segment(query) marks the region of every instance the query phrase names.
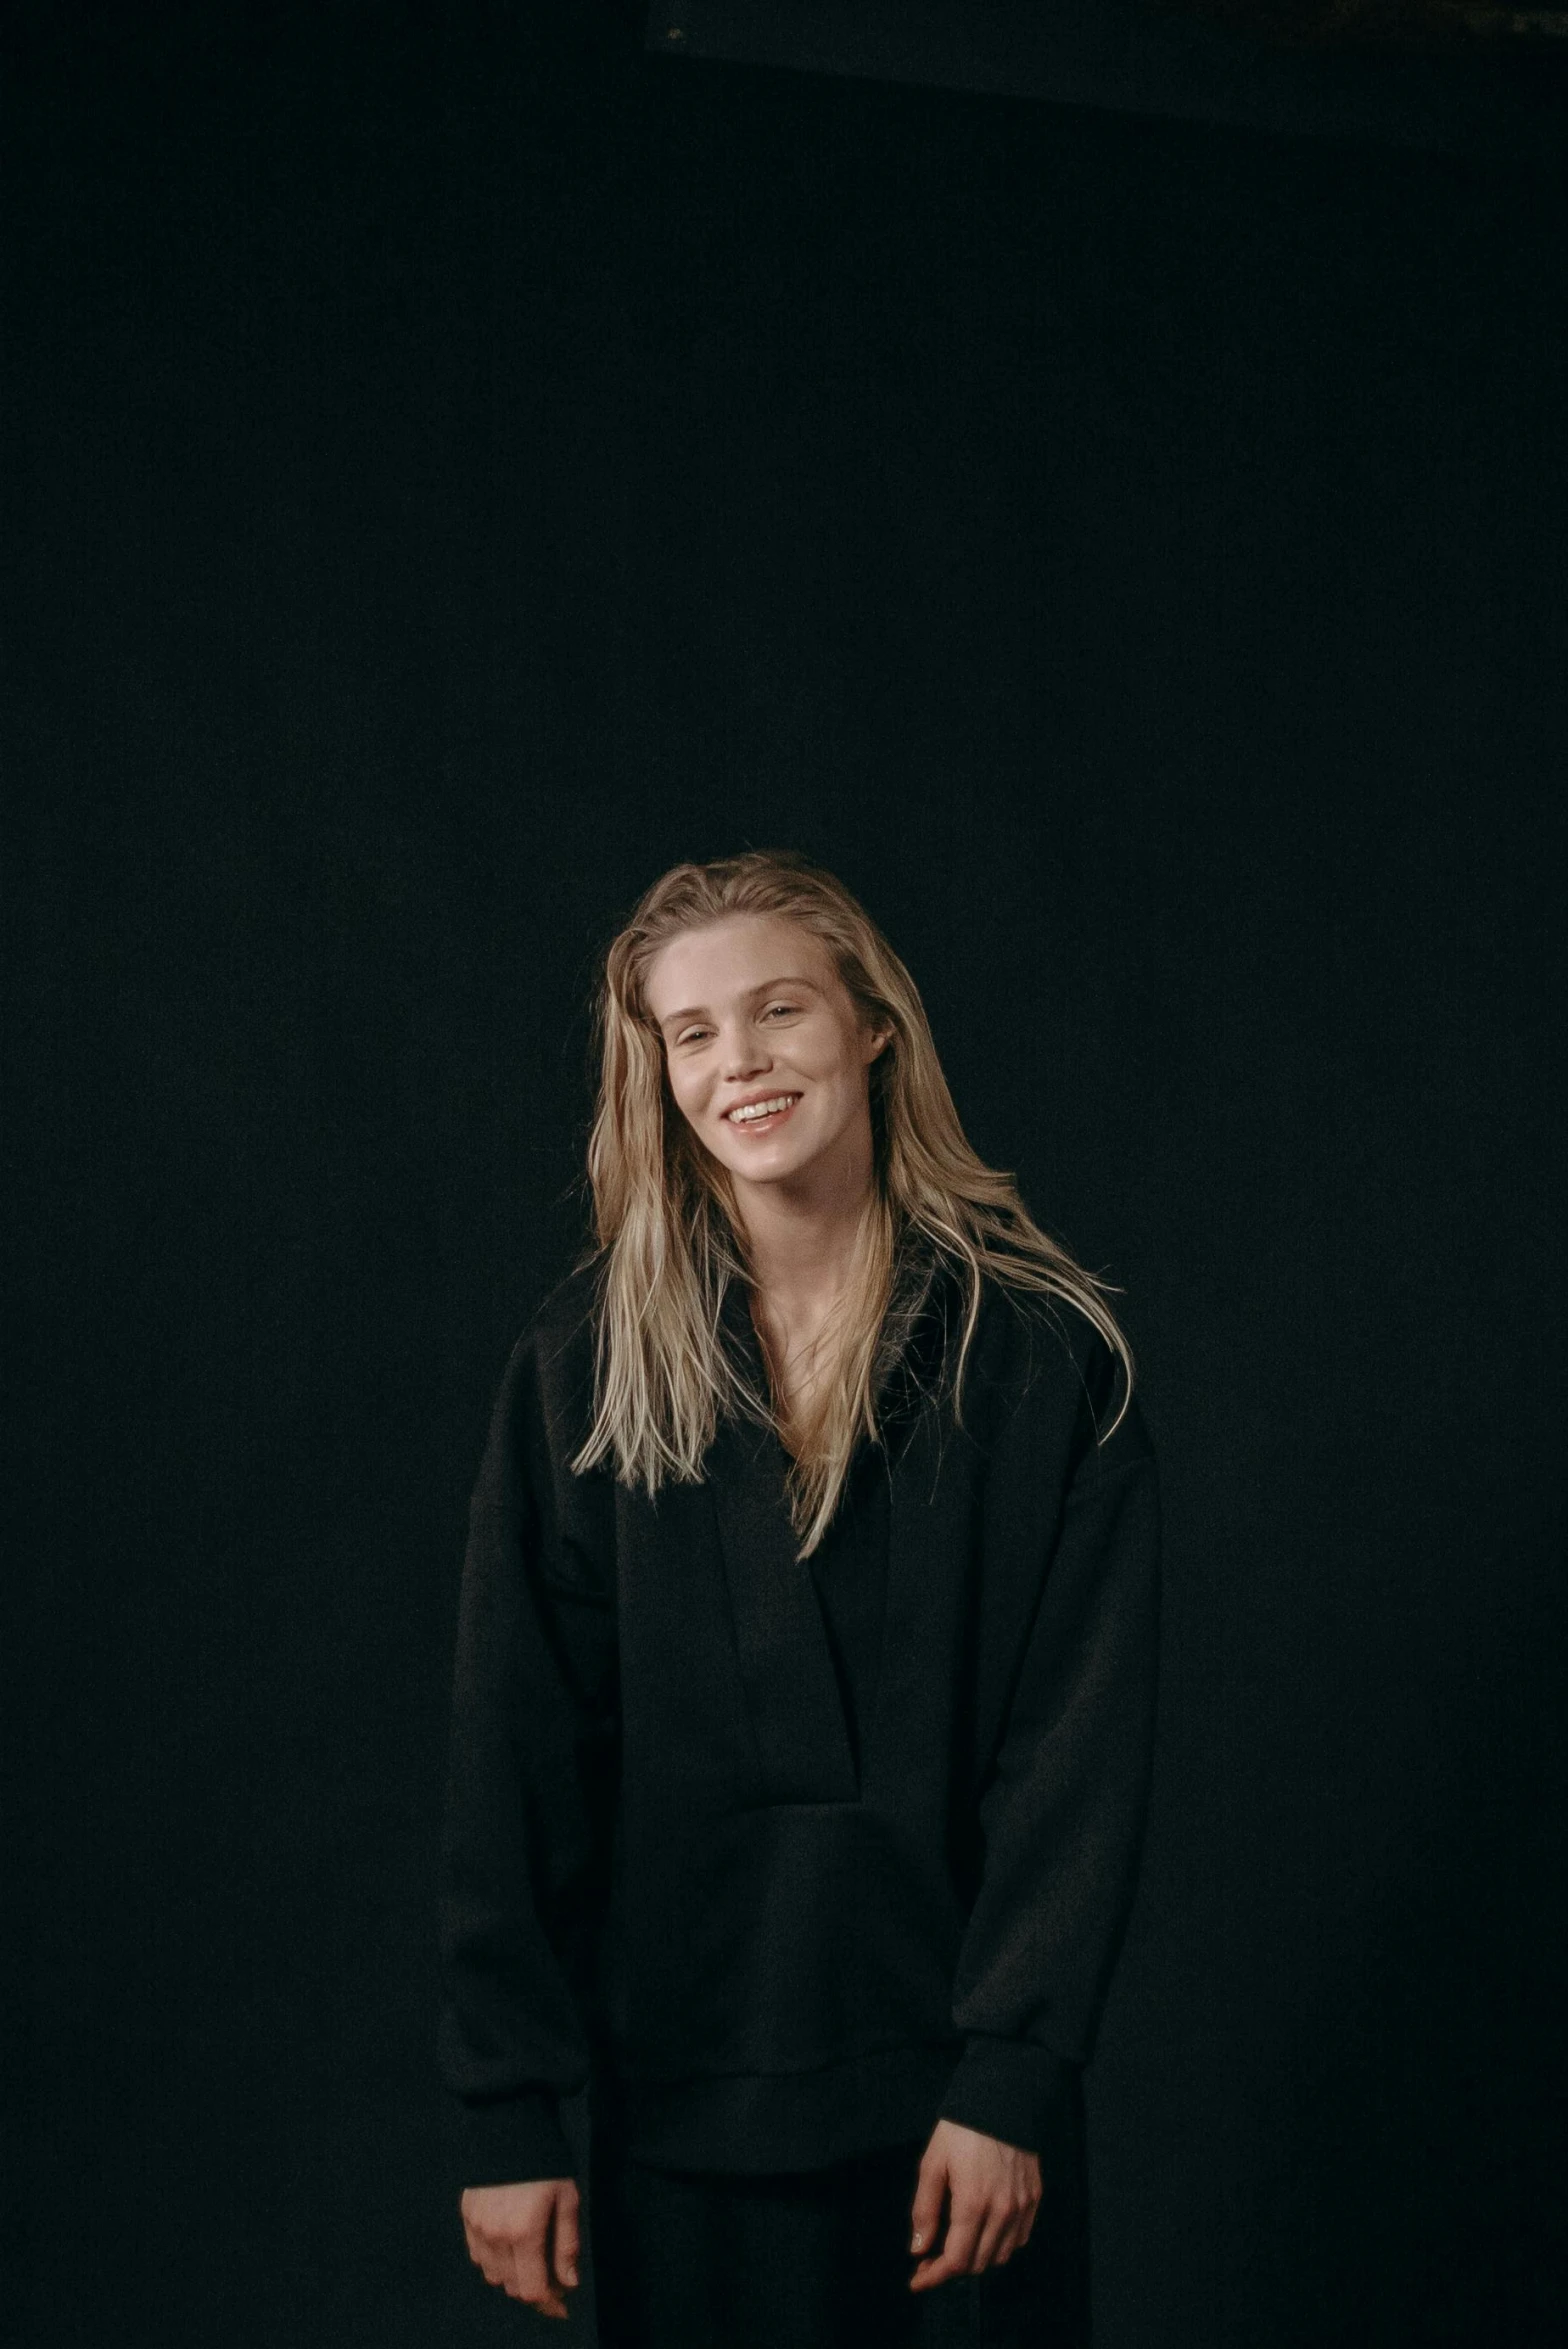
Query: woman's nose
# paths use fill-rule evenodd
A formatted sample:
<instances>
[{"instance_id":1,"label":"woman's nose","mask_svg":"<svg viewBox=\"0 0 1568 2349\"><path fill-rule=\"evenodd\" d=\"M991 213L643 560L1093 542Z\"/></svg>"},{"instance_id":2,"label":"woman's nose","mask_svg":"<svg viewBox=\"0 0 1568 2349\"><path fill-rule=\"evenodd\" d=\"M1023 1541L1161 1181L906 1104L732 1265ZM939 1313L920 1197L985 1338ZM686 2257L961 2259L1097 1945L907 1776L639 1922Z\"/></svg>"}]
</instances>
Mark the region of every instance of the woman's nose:
<instances>
[{"instance_id":1,"label":"woman's nose","mask_svg":"<svg viewBox=\"0 0 1568 2349\"><path fill-rule=\"evenodd\" d=\"M744 1031L727 1041L722 1057L726 1078L733 1081L767 1066L769 1057L762 1040L757 1037L754 1031Z\"/></svg>"}]
</instances>

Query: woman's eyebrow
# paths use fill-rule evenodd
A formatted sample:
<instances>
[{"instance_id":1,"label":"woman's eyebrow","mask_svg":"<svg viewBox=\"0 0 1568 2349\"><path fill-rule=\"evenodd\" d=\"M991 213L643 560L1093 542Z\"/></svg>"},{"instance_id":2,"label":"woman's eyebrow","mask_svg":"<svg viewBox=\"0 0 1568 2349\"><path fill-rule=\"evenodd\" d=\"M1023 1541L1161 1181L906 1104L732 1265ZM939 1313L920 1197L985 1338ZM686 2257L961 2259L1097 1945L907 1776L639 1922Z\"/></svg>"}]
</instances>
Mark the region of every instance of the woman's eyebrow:
<instances>
[{"instance_id":1,"label":"woman's eyebrow","mask_svg":"<svg viewBox=\"0 0 1568 2349\"><path fill-rule=\"evenodd\" d=\"M743 991L743 996L752 998L767 994L781 987L791 987L819 992L815 982L803 977L786 975L770 979ZM668 1013L659 1025L667 1026L693 1018L708 1016L707 1007L699 1005Z\"/></svg>"}]
</instances>

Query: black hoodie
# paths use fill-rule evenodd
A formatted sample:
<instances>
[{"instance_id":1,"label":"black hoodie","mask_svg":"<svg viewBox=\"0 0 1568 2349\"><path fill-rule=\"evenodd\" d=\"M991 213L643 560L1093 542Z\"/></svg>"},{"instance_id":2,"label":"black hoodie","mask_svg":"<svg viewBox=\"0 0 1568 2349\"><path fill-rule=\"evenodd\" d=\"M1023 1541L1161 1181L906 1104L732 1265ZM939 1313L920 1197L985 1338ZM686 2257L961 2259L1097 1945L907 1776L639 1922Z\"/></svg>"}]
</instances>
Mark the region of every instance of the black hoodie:
<instances>
[{"instance_id":1,"label":"black hoodie","mask_svg":"<svg viewBox=\"0 0 1568 2349\"><path fill-rule=\"evenodd\" d=\"M472 1499L457 1640L440 1898L440 2075L458 2103L461 2184L517 2182L572 2173L558 2102L587 2086L634 2156L676 2167L751 2173L811 2167L927 2134L942 2116L1053 2158L1090 2052L1133 1894L1151 1768L1159 1623L1159 1507L1155 1463L1136 1398L1109 1441L1116 1358L1078 1310L985 1282L956 1425L951 1387L964 1294L953 1272L927 1264L900 1277L878 1360L880 1444L863 1443L827 1542L803 1563L785 1511L783 1447L743 1409L723 1418L699 1485L665 1484L655 1499L567 1466L591 1419L594 1274L574 1272L535 1315L508 1360ZM766 1381L744 1291L730 1288L722 1327L754 1394Z\"/></svg>"}]
</instances>

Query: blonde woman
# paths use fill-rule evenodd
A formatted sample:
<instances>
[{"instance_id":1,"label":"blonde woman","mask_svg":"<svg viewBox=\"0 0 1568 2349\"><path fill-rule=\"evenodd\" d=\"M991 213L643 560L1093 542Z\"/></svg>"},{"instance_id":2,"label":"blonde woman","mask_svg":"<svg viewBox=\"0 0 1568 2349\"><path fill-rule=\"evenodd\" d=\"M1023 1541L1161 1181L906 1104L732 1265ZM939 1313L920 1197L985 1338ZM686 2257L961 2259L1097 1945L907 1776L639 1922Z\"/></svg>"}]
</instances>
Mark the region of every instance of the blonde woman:
<instances>
[{"instance_id":1,"label":"blonde woman","mask_svg":"<svg viewBox=\"0 0 1568 2349\"><path fill-rule=\"evenodd\" d=\"M1151 1763L1159 1604L1157 1479L1124 1340L1101 1291L965 1141L913 978L842 883L791 854L756 852L663 874L608 949L598 1010L601 1085L588 1156L596 1239L520 1337L506 1369L472 1503L455 1666L441 1912L441 2065L462 2133L460 2209L470 2255L490 2284L561 2319L590 2246L603 2349L832 2349L839 2343L1081 2344L1089 2335L1082 2080L1133 1893ZM589 2175L579 2182L558 2107L588 2088Z\"/></svg>"}]
</instances>

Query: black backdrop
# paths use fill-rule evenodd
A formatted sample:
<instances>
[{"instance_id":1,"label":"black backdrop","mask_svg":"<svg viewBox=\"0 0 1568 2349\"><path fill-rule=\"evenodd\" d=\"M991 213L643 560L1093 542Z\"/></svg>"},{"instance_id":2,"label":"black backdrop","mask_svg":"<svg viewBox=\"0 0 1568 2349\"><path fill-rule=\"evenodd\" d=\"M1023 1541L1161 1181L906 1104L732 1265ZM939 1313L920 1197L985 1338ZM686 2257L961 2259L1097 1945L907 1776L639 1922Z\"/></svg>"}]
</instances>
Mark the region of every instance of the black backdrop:
<instances>
[{"instance_id":1,"label":"black backdrop","mask_svg":"<svg viewBox=\"0 0 1568 2349\"><path fill-rule=\"evenodd\" d=\"M1561 2248L1562 1100L1565 183L1546 168L644 56L628 13L347 7L14 10L7 68L11 796L6 867L13 1263L6 1321L21 1522L7 1583L17 1855L6 2091L23 2124L6 2320L26 2342L417 2347L545 2336L469 2270L437 2173L432 1891L447 1678L466 1493L506 1347L577 1237L591 956L643 885L675 857L792 842L843 873L916 969L970 1134L1084 1260L1120 1282L1164 1475L1170 1605L1158 1775L1142 1891L1090 2083L1098 2324L1106 2349L1555 2342L1564 2319Z\"/></svg>"}]
</instances>

